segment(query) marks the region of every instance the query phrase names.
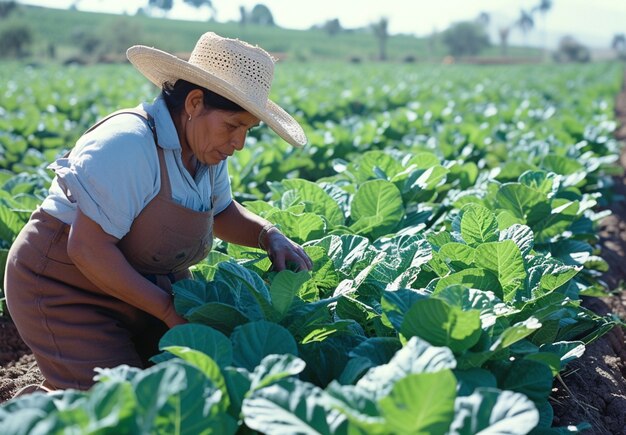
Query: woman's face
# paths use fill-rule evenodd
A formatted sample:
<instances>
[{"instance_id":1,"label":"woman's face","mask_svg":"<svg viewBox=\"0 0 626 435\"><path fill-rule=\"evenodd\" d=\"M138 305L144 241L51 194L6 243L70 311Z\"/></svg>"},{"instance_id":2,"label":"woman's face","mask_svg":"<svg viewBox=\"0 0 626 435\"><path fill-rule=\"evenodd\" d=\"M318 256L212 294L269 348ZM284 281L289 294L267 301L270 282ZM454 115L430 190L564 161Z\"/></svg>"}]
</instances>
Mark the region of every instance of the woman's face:
<instances>
[{"instance_id":1,"label":"woman's face","mask_svg":"<svg viewBox=\"0 0 626 435\"><path fill-rule=\"evenodd\" d=\"M216 164L230 156L236 151L243 149L248 130L260 123L259 119L247 111L237 112L225 111L216 109L208 110L204 106L197 116L192 116L191 121L187 120L186 133L187 144L198 161L208 165Z\"/></svg>"}]
</instances>

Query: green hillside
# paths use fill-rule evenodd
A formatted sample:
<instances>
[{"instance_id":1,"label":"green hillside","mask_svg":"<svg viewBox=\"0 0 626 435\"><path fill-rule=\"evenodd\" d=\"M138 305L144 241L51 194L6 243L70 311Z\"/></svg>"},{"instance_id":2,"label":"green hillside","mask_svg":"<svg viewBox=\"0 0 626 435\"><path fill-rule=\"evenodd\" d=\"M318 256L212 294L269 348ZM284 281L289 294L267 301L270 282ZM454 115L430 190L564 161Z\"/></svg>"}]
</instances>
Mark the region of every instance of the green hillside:
<instances>
[{"instance_id":1,"label":"green hillside","mask_svg":"<svg viewBox=\"0 0 626 435\"><path fill-rule=\"evenodd\" d=\"M129 16L55 9L22 5L8 17L0 22L0 28L23 22L31 27L33 35L32 53L34 58L42 60L52 58L62 61L75 57L97 52L113 59L123 59L125 50L130 44L143 44L158 47L168 51L182 53L191 51L199 35L207 31L213 31L224 36L236 37L261 46L290 60L329 59L351 61L366 61L378 58L378 41L369 29L351 30L332 36L321 30L299 30L253 25L243 26L235 22L222 23L216 22L194 22L142 16ZM439 59L446 55L445 48L440 42L434 44L427 39L404 35L393 35L388 39L387 48L388 59L392 61ZM500 49L493 46L485 55L494 57ZM528 55L524 50L511 50L514 55ZM98 48L88 48L90 43Z\"/></svg>"}]
</instances>

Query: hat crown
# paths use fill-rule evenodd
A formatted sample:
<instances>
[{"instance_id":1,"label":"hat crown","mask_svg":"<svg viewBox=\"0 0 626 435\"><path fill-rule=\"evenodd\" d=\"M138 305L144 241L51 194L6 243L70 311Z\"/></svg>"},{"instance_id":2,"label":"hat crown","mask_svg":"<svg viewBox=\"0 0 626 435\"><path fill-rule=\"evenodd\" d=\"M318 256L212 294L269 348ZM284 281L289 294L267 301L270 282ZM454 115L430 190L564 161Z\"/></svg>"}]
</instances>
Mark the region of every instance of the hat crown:
<instances>
[{"instance_id":1,"label":"hat crown","mask_svg":"<svg viewBox=\"0 0 626 435\"><path fill-rule=\"evenodd\" d=\"M268 99L274 72L274 62L271 56L262 48L253 46L243 41L221 37L215 33L207 32L199 39L190 56L189 63L208 72L218 78L230 84L259 105L264 105Z\"/></svg>"}]
</instances>

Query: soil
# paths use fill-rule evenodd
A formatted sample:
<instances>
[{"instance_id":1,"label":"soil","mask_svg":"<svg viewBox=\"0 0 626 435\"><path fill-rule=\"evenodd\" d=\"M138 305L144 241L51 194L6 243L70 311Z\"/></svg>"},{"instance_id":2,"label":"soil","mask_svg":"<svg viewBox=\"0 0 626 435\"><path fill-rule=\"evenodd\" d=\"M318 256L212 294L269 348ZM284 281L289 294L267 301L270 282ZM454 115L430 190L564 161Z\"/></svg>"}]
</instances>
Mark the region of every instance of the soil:
<instances>
[{"instance_id":1,"label":"soil","mask_svg":"<svg viewBox=\"0 0 626 435\"><path fill-rule=\"evenodd\" d=\"M583 433L603 435L626 434L626 339L622 328L616 327L608 333L588 346L584 355L571 363L561 375L555 379L550 400L554 410L554 426L576 425L587 421L593 428ZM626 321L626 293L622 288L626 279L626 177L614 177L616 198L608 208L613 214L602 221L599 234L602 248L601 256L609 263L609 271L602 277L612 292L610 296L602 298L584 298L583 305L599 314L613 313ZM17 390L29 384L41 383L43 379L32 354L20 338L11 320L0 315L0 403L10 399ZM619 140L626 143L626 74L625 86L616 101L616 113L620 127L614 135ZM626 148L621 157L621 164L626 169Z\"/></svg>"}]
</instances>

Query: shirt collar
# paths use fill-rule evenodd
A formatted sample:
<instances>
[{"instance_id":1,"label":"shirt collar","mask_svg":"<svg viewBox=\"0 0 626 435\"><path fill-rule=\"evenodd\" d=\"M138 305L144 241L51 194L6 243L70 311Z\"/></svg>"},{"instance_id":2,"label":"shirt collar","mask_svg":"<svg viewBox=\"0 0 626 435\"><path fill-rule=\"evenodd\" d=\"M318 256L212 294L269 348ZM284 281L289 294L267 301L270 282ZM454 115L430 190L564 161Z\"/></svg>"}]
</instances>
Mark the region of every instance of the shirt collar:
<instances>
[{"instance_id":1,"label":"shirt collar","mask_svg":"<svg viewBox=\"0 0 626 435\"><path fill-rule=\"evenodd\" d=\"M165 149L180 149L181 147L178 136L178 134L162 94L161 94L151 103L143 103L143 109L154 118L155 122L158 141L158 145Z\"/></svg>"}]
</instances>

